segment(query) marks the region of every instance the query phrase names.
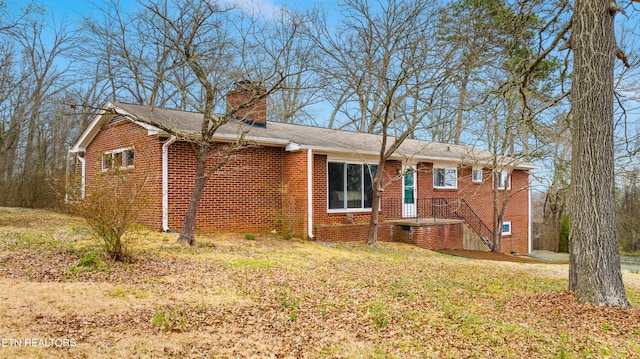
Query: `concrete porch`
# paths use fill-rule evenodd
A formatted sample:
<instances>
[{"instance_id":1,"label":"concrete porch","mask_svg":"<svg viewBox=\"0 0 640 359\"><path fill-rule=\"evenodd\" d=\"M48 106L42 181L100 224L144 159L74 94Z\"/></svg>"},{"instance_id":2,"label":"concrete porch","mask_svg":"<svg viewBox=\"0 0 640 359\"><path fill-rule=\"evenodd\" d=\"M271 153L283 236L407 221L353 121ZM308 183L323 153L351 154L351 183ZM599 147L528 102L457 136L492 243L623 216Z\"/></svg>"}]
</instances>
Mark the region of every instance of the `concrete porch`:
<instances>
[{"instance_id":1,"label":"concrete porch","mask_svg":"<svg viewBox=\"0 0 640 359\"><path fill-rule=\"evenodd\" d=\"M414 218L410 219L397 219L385 221L384 224L390 225L391 229L390 240L396 242L401 242L432 250L452 249L482 251L490 251L490 249L475 232L464 220L460 219L426 218Z\"/></svg>"}]
</instances>

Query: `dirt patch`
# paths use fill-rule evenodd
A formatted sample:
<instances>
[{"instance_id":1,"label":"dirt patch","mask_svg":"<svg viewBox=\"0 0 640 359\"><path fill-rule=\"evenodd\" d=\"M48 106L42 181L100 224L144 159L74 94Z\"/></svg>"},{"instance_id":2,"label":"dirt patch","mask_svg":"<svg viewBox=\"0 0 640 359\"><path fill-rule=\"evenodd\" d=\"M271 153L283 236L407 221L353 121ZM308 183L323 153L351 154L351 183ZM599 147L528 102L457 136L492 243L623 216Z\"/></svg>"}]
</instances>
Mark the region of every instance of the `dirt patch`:
<instances>
[{"instance_id":1,"label":"dirt patch","mask_svg":"<svg viewBox=\"0 0 640 359\"><path fill-rule=\"evenodd\" d=\"M487 260L508 262L523 263L546 263L544 264L554 263L552 264L558 263L559 264L566 263L566 261L553 261L534 258L526 256L515 256L501 253L477 251L465 250L438 250L439 253L472 259Z\"/></svg>"}]
</instances>

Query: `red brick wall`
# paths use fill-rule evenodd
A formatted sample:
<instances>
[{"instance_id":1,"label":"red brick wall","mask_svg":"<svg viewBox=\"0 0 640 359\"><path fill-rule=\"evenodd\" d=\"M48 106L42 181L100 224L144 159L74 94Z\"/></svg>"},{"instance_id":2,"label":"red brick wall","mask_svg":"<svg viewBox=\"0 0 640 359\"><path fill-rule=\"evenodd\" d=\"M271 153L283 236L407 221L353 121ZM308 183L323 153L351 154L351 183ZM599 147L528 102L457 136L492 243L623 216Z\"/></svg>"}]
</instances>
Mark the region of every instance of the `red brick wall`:
<instances>
[{"instance_id":1,"label":"red brick wall","mask_svg":"<svg viewBox=\"0 0 640 359\"><path fill-rule=\"evenodd\" d=\"M448 249L464 249L463 241L464 223L449 223L447 224L435 224L409 227L397 225L393 226L393 235L392 239L395 241L411 244L427 249L433 250Z\"/></svg>"},{"instance_id":2,"label":"red brick wall","mask_svg":"<svg viewBox=\"0 0 640 359\"><path fill-rule=\"evenodd\" d=\"M362 224L355 223L357 224L346 224L326 225L314 226L314 235L316 240L324 242L364 242L368 239L369 225L368 223ZM391 241L391 225L387 224L381 224L378 228L378 241Z\"/></svg>"},{"instance_id":3,"label":"red brick wall","mask_svg":"<svg viewBox=\"0 0 640 359\"><path fill-rule=\"evenodd\" d=\"M506 253L516 252L520 254L524 254L528 253L528 244L527 240L528 234L528 223L529 219L528 206L528 193L527 189L528 183L528 174L523 171L513 171L511 189L506 191L510 196L504 218L505 221L511 221L512 235L502 236L502 250Z\"/></svg>"},{"instance_id":4,"label":"red brick wall","mask_svg":"<svg viewBox=\"0 0 640 359\"><path fill-rule=\"evenodd\" d=\"M473 183L471 177L472 167L458 166L458 184L457 189L439 189L433 187L433 163L418 163L417 168L417 176L418 200L428 198L463 198L480 218L492 229L493 217L493 204L491 170L484 169L482 183ZM526 171L517 170L512 173L511 188L499 192L501 198L506 194L509 201L505 212L504 221L512 221L512 234L502 238L502 249L506 254L514 251L518 253L528 253L528 194L526 188L528 184L528 175ZM346 223L347 212L327 213L327 155L314 155L314 224L322 224L326 225ZM402 194L402 180L393 180L402 166L400 161L389 161L385 166L385 190L382 198L394 198L401 202ZM370 211L348 212L354 216L355 223L364 222L368 223L370 218ZM462 234L460 234L460 242L451 248L462 248ZM384 207L380 220L384 220Z\"/></svg>"},{"instance_id":5,"label":"red brick wall","mask_svg":"<svg viewBox=\"0 0 640 359\"><path fill-rule=\"evenodd\" d=\"M138 178L146 177L145 195L143 196L144 206L141 215L141 223L155 230L162 230L161 183L162 179L161 164L161 141L153 137L149 137L146 130L135 124L125 120L104 126L87 148L85 156L86 162L86 174L87 194L91 191L95 180L94 176L102 172L101 156L105 152L123 148L134 147L135 158L134 163L134 168L123 170L122 174L128 176L132 175Z\"/></svg>"},{"instance_id":6,"label":"red brick wall","mask_svg":"<svg viewBox=\"0 0 640 359\"><path fill-rule=\"evenodd\" d=\"M308 205L307 174L307 151L287 152L283 152L282 183L281 189L282 195L282 230L287 231L291 231L291 234L301 237L307 237L307 227L308 219L307 215Z\"/></svg>"},{"instance_id":7,"label":"red brick wall","mask_svg":"<svg viewBox=\"0 0 640 359\"><path fill-rule=\"evenodd\" d=\"M264 232L278 228L278 217L281 212L282 201L281 188L282 182L283 148L257 146L243 149L234 154L232 159L224 166L212 174L205 186L197 217L196 229L200 231L241 232ZM181 229L192 191L195 172L195 156L186 142L176 142L169 147L169 161L170 165L169 176L169 223L171 231L177 231ZM211 147L211 154L206 166L209 168L219 161L216 155L224 144L217 144Z\"/></svg>"},{"instance_id":8,"label":"red brick wall","mask_svg":"<svg viewBox=\"0 0 640 359\"><path fill-rule=\"evenodd\" d=\"M281 148L258 146L240 150L227 165L216 172L207 182L198 214L197 229L203 231L240 232L265 232L283 225L291 229L294 235L305 236L307 227L307 151L287 152ZM152 205L143 214L143 224L161 231L161 178L162 140L147 135L144 129L126 120L103 127L87 150L86 161L88 180L101 169L100 155L105 151L135 146L136 156L135 172L148 171L147 197ZM418 199L440 197L450 198L463 197L490 228L493 221L491 180L490 171L485 170L482 184L471 183L471 167L458 167L458 189L433 189L433 165L429 163L419 163L417 177ZM179 232L190 198L195 170L195 158L187 143L176 142L169 147L170 176L169 181L170 230ZM528 194L526 188L528 184L528 174L524 171L513 171L510 189L499 192L510 197L504 219L512 222L512 234L503 237L502 247L504 252L528 253ZM347 212L327 213L327 155L313 154L313 223L322 225L345 224L347 220ZM385 187L384 198L402 198L402 184L400 180L393 181L401 167L401 162L389 161L385 167ZM349 212L355 224L369 223L370 211ZM207 165L212 166L216 159L213 155ZM378 236L389 236L384 230ZM211 149L213 154L216 148L224 145L220 144ZM384 210L380 218L384 221ZM354 238L361 237L352 232Z\"/></svg>"},{"instance_id":9,"label":"red brick wall","mask_svg":"<svg viewBox=\"0 0 640 359\"><path fill-rule=\"evenodd\" d=\"M314 155L314 169L313 186L314 190L313 199L313 224L347 224L347 214L352 215L354 219L354 224L363 223L369 223L371 214L370 210L358 211L343 211L328 213L327 174L327 155ZM395 177L400 164L394 161L389 161L385 166L384 173L385 183L390 183L385 189L385 193L389 191L394 192L401 193L401 185L400 181L391 182L391 178ZM384 212L380 212L380 222L384 221Z\"/></svg>"}]
</instances>

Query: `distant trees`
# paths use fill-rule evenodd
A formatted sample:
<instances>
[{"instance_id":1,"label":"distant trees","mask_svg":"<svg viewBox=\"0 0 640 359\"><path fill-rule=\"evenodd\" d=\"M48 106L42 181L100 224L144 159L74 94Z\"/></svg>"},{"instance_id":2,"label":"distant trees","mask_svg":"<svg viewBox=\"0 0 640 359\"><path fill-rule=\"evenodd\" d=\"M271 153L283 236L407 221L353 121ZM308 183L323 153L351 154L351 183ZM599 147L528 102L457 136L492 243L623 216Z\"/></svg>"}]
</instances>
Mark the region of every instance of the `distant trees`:
<instances>
[{"instance_id":1,"label":"distant trees","mask_svg":"<svg viewBox=\"0 0 640 359\"><path fill-rule=\"evenodd\" d=\"M0 206L55 207L59 205L64 183L67 147L74 138L82 125L82 116L67 116L69 109L63 105L69 98L76 98L78 89L71 74L72 63L69 59L77 41L76 33L63 23L51 22L42 9L31 4L23 9L23 14L11 19L0 18L0 193ZM8 11L1 14L8 17Z\"/></svg>"},{"instance_id":2,"label":"distant trees","mask_svg":"<svg viewBox=\"0 0 640 359\"><path fill-rule=\"evenodd\" d=\"M617 196L617 220L618 240L621 250L628 252L640 252L640 219L638 215L640 212L640 174L637 168L624 175Z\"/></svg>"}]
</instances>

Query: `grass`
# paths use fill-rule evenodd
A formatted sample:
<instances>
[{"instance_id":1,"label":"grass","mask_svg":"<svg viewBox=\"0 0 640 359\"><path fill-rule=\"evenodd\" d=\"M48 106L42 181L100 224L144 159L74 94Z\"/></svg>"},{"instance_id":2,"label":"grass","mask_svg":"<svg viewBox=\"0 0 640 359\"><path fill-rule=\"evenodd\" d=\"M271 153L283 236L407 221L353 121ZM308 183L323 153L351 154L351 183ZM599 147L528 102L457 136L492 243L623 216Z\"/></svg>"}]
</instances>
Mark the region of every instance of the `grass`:
<instances>
[{"instance_id":1,"label":"grass","mask_svg":"<svg viewBox=\"0 0 640 359\"><path fill-rule=\"evenodd\" d=\"M282 240L268 234L249 241L244 235L200 235L196 247L185 247L175 244L175 236L139 230L134 263L114 263L101 254L100 245L80 219L51 212L0 208L0 318L0 338L72 338L76 347L0 347L0 357L85 357L100 358L123 357L245 357L436 358L535 358L634 357L640 350L640 312L636 309L591 308L577 304L566 291L568 265L527 264L470 260L447 256L403 244L383 243L377 248L355 243L328 246L299 240ZM640 306L640 275L624 272L629 301Z\"/></svg>"}]
</instances>

